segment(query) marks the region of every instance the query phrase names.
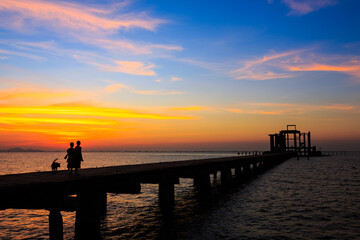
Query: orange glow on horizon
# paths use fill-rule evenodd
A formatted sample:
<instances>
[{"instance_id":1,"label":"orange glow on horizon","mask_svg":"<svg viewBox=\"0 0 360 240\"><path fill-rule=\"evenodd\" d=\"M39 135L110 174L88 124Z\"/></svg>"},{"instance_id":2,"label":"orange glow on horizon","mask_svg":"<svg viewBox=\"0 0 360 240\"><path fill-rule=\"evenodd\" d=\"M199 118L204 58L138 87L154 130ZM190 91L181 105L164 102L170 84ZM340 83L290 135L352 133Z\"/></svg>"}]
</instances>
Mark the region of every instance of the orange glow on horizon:
<instances>
[{"instance_id":1,"label":"orange glow on horizon","mask_svg":"<svg viewBox=\"0 0 360 240\"><path fill-rule=\"evenodd\" d=\"M106 108L87 106L46 106L42 107L2 107L2 114L14 114L18 115L31 114L39 114L43 116L50 115L58 115L81 116L108 117L121 119L126 118L135 118L158 119L194 119L194 117L180 116L170 116L158 114L140 113L128 110L122 109L110 108Z\"/></svg>"},{"instance_id":2,"label":"orange glow on horizon","mask_svg":"<svg viewBox=\"0 0 360 240\"><path fill-rule=\"evenodd\" d=\"M323 113L333 113L337 116L339 111L346 113L358 111L358 106L341 104L319 105L305 105L288 103L266 102L244 102L233 105L231 109L224 106L203 106L197 105L170 107L158 107L148 108L144 111L127 108L104 107L80 104L61 104L45 106L0 106L1 111L0 118L0 130L2 134L0 141L2 148L14 146L23 146L27 148L47 149L58 150L68 146L71 141L81 140L85 143L88 150L98 150L105 149L109 150L134 149L140 150L145 149L165 149L169 147L180 150L182 145L188 149L219 145L227 149L225 145L234 146L248 142L266 142L268 133L282 128L291 121L308 126L315 126L318 138L330 135L324 129L341 120L334 117L321 117ZM310 115L314 118L319 117L319 122L307 120ZM273 130L274 126L279 126Z\"/></svg>"},{"instance_id":3,"label":"orange glow on horizon","mask_svg":"<svg viewBox=\"0 0 360 240\"><path fill-rule=\"evenodd\" d=\"M196 117L186 116L177 116L166 114L145 113L132 110L113 108L106 108L90 106L66 106L49 106L27 107L15 107L13 106L1 107L0 124L0 130L4 133L15 133L20 140L22 135L33 134L43 134L44 142L63 142L73 138L78 138L97 141L102 141L105 139L114 139L111 141L115 141L126 132L132 131L132 134L126 134L128 138L131 142L131 138L141 139L141 134L147 130L142 130L143 121L167 121L197 119Z\"/></svg>"}]
</instances>

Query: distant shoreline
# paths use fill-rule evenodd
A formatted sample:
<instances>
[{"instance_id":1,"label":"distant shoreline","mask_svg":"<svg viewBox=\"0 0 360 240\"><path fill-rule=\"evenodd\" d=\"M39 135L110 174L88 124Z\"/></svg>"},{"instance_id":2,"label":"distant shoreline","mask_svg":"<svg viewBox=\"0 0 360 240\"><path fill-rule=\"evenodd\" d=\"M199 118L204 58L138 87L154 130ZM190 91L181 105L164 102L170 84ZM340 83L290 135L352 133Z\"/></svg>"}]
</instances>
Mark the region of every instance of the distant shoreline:
<instances>
[{"instance_id":1,"label":"distant shoreline","mask_svg":"<svg viewBox=\"0 0 360 240\"><path fill-rule=\"evenodd\" d=\"M178 150L174 151L170 150L92 150L83 152L136 152L134 153L139 152L160 153L172 153L177 152L181 153L188 152L194 153L198 153L215 152L213 153L224 152L234 153L243 152L264 152L261 150L240 150L242 151L236 150L226 150L222 151L222 150L217 151L211 150L213 151L201 150ZM65 152L62 150L46 150L30 149L14 148L10 148L12 149L0 150L0 152Z\"/></svg>"},{"instance_id":2,"label":"distant shoreline","mask_svg":"<svg viewBox=\"0 0 360 240\"><path fill-rule=\"evenodd\" d=\"M174 151L170 150L90 150L88 151L82 151L85 152L109 152L138 153L235 153L262 152L267 151L265 150L220 150L216 151L212 150L209 151L205 150L178 150ZM11 152L13 153L20 152L63 152L66 150L48 150L30 149L14 148L10 148L12 149L0 150L0 154L2 152ZM354 150L345 151L339 150L324 150L322 151L329 152L360 152L360 151Z\"/></svg>"},{"instance_id":3,"label":"distant shoreline","mask_svg":"<svg viewBox=\"0 0 360 240\"><path fill-rule=\"evenodd\" d=\"M44 152L46 151L34 149L28 149L16 148L12 148L10 149L4 150L0 150L0 152Z\"/></svg>"}]
</instances>

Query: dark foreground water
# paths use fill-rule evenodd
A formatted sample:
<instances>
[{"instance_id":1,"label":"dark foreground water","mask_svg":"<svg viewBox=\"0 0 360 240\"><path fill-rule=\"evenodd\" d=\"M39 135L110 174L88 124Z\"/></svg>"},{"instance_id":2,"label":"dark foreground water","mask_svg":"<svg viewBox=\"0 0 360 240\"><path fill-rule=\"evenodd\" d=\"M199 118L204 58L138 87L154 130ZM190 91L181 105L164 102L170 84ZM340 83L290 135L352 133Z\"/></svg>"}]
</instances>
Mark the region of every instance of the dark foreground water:
<instances>
[{"instance_id":1,"label":"dark foreground water","mask_svg":"<svg viewBox=\"0 0 360 240\"><path fill-rule=\"evenodd\" d=\"M204 201L199 198L191 180L183 179L175 188L176 199L173 214L165 215L158 209L157 185L147 184L142 185L142 193L134 195L128 194L108 194L108 215L103 219L102 228L103 239L360 239L360 153L349 153L345 156L317 157L309 159L291 159L248 181L229 188L224 188L213 178L213 195ZM0 211L0 239L48 239L48 211L36 210L8 210ZM167 161L235 155L231 153L86 153L84 167L103 166L146 162ZM47 168L41 169L45 162L56 157L60 153L34 153L18 154L0 153L0 165L8 168L0 170L2 174L8 173L10 167L14 172L23 171L12 163L14 158L20 161L32 159L38 163L24 168L32 171L47 170ZM71 212L63 212L65 239L72 239L74 235L75 214Z\"/></svg>"}]
</instances>

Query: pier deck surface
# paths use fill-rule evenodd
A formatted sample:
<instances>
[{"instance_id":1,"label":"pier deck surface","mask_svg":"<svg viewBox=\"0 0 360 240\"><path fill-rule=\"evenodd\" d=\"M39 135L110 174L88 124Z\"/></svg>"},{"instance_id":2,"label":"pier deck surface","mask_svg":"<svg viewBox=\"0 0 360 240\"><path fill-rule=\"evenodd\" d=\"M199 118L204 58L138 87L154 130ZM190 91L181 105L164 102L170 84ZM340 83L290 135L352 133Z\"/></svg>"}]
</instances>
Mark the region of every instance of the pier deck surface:
<instances>
[{"instance_id":1,"label":"pier deck surface","mask_svg":"<svg viewBox=\"0 0 360 240\"><path fill-rule=\"evenodd\" d=\"M269 158L283 155L278 153L276 154L245 156L236 156L232 157L216 158L192 160L168 162L154 163L132 165L116 166L96 168L80 169L79 172L80 175L69 175L69 172L65 170L58 171L54 174L52 171L44 172L37 172L18 174L0 175L0 190L8 188L15 188L18 186L32 185L66 182L92 179L97 178L117 176L138 175L144 174L172 172L174 171L179 172L189 170L195 168L207 167L226 164L241 164L241 162L255 160L258 158Z\"/></svg>"},{"instance_id":2,"label":"pier deck surface","mask_svg":"<svg viewBox=\"0 0 360 240\"><path fill-rule=\"evenodd\" d=\"M0 210L9 208L32 209L42 209L62 211L78 211L84 204L82 199L95 199L106 202L106 193L121 193L136 194L141 192L141 183L159 184L159 201L161 206L172 206L174 198L174 184L179 184L179 178L190 178L194 179L194 183L201 192L208 192L210 187L209 174L216 174L220 170L222 184L226 185L230 183L232 173L231 169L235 169L235 174L238 180L244 178L248 178L255 174L259 173L288 159L296 155L293 152L266 154L192 160L116 166L82 169L79 172L80 175L69 175L68 171L64 170L53 173L53 171L3 175L0 176Z\"/></svg>"},{"instance_id":3,"label":"pier deck surface","mask_svg":"<svg viewBox=\"0 0 360 240\"><path fill-rule=\"evenodd\" d=\"M42 172L35 172L18 174L0 175L0 190L4 188L15 187L21 185L27 185L47 183L57 183L71 181L85 180L90 178L105 177L110 177L116 175L143 174L153 172L164 172L180 168L185 168L203 166L216 163L224 163L254 158L253 156L248 156L244 157L235 157L215 158L207 159L191 160L168 162L155 163L131 165L116 166L95 168L79 169L79 175L69 175L69 171L65 170L58 171L54 174L52 171Z\"/></svg>"}]
</instances>

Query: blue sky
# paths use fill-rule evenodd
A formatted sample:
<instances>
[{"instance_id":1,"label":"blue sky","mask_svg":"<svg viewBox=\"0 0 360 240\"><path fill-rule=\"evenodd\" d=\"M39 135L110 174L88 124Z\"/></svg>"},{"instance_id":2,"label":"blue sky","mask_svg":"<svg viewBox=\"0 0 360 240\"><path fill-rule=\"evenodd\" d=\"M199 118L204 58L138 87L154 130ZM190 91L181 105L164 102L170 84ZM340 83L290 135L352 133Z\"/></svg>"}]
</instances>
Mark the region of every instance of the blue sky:
<instances>
[{"instance_id":1,"label":"blue sky","mask_svg":"<svg viewBox=\"0 0 360 240\"><path fill-rule=\"evenodd\" d=\"M34 0L3 0L0 4L0 55L0 106L4 113L0 119L1 130L7 134L18 133L8 144L4 137L1 141L8 146L33 144L28 135L34 134L37 144L52 149L75 136L89 140L89 146L98 145L95 136L113 148L168 148L180 144L198 145L202 148L218 143L226 143L233 148L247 141L259 142L257 146L264 149L267 133L283 128L287 124L297 124L301 129L314 131L319 137L319 144L329 148L348 148L334 143L339 139L360 143L360 128L358 122L360 114L360 30L358 26L360 2L355 0L265 0L243 1L56 1ZM30 112L39 107L54 107L63 107L63 111L79 106L93 109L94 113L81 116L68 114L62 115L41 113L27 115L21 114L25 107ZM76 132L79 122L71 119L85 118L92 119L113 120L117 123L102 126L108 132L103 140L96 133L99 122L84 122ZM136 117L116 116L102 116L99 108L136 113ZM163 120L148 123L142 116L146 113ZM132 125L124 131L117 129L118 124ZM164 139L173 138L170 146Z\"/></svg>"}]
</instances>

